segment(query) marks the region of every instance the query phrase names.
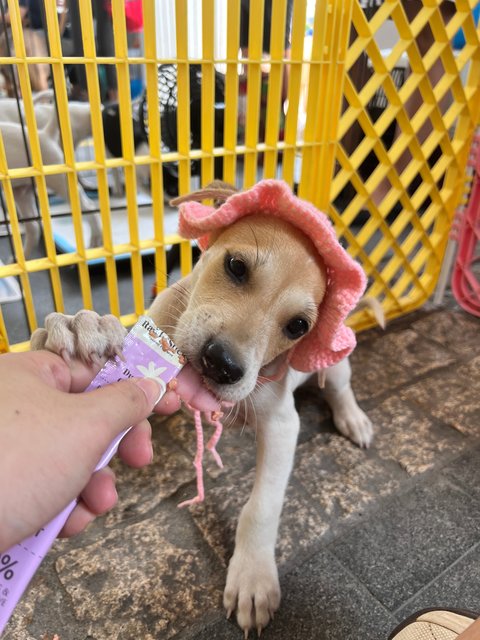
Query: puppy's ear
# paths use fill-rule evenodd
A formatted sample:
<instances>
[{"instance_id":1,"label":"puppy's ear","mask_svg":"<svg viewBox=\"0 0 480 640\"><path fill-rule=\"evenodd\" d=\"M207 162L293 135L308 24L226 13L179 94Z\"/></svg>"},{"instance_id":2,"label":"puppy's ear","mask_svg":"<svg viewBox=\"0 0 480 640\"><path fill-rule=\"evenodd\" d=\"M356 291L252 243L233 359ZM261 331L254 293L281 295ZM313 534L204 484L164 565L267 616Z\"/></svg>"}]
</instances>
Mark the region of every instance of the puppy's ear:
<instances>
[{"instance_id":1,"label":"puppy's ear","mask_svg":"<svg viewBox=\"0 0 480 640\"><path fill-rule=\"evenodd\" d=\"M279 355L266 365L262 367L259 373L259 379L263 381L277 381L282 379L285 375L288 369L289 363L289 358L290 350L287 350Z\"/></svg>"},{"instance_id":2,"label":"puppy's ear","mask_svg":"<svg viewBox=\"0 0 480 640\"><path fill-rule=\"evenodd\" d=\"M185 202L193 201L200 202L206 199L214 199L214 206L217 208L227 200L233 194L237 193L237 189L232 185L219 180L214 180L203 188L186 195L175 198L170 201L170 205L177 206Z\"/></svg>"}]
</instances>

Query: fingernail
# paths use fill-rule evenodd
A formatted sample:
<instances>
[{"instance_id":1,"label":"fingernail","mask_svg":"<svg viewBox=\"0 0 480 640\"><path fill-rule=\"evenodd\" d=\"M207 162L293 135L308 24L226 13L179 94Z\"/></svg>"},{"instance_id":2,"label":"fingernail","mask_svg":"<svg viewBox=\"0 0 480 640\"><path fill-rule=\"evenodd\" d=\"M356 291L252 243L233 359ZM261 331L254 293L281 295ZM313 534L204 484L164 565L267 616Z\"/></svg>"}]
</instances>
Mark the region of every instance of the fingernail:
<instances>
[{"instance_id":1,"label":"fingernail","mask_svg":"<svg viewBox=\"0 0 480 640\"><path fill-rule=\"evenodd\" d=\"M151 378L137 378L133 380L141 389L144 393L150 405L154 406L157 404L164 394L164 390L157 381Z\"/></svg>"}]
</instances>

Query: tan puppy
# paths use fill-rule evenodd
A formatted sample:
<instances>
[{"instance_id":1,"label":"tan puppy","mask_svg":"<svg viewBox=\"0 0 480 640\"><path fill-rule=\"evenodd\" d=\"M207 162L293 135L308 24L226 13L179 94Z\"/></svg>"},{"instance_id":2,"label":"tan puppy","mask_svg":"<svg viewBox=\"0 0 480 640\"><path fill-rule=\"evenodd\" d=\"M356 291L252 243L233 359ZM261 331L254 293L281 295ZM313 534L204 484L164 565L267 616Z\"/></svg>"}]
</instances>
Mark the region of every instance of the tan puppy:
<instances>
[{"instance_id":1,"label":"tan puppy","mask_svg":"<svg viewBox=\"0 0 480 640\"><path fill-rule=\"evenodd\" d=\"M314 327L327 284L325 267L317 251L306 235L285 221L254 214L216 232L191 275L160 294L153 303L149 314L157 325L169 334L220 399L243 404L245 418L255 425L257 433L257 474L251 496L241 513L237 530L235 550L229 565L224 601L228 615L236 608L238 621L246 636L251 628L262 630L280 604L280 591L275 557L275 543L284 496L293 461L300 421L294 403L293 390L311 376L287 367L288 352ZM120 348L125 331L114 317L98 319L93 313L84 311L73 318L54 313L46 320L46 329L38 330L32 337L33 348L45 347L66 356L103 357ZM361 446L368 446L372 436L371 423L358 406L350 386L350 369L347 358L326 371L325 391L337 428Z\"/></svg>"},{"instance_id":2,"label":"tan puppy","mask_svg":"<svg viewBox=\"0 0 480 640\"><path fill-rule=\"evenodd\" d=\"M239 221L219 234L191 275L158 296L151 307L150 316L174 339L193 366L207 376L209 386L221 399L236 402L245 399L255 388L262 368L287 352L316 322L319 305L325 293L326 283L325 269L312 245L303 233L283 221L255 215ZM279 368L282 363L276 362L274 368Z\"/></svg>"}]
</instances>

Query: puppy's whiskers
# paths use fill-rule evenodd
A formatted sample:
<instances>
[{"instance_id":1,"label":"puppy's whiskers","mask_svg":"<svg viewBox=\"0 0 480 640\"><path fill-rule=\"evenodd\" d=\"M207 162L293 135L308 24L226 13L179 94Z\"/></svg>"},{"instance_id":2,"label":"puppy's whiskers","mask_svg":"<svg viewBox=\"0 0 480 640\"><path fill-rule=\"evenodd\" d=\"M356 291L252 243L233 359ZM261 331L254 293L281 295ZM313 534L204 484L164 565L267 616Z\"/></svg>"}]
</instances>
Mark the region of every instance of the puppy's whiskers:
<instances>
[{"instance_id":1,"label":"puppy's whiskers","mask_svg":"<svg viewBox=\"0 0 480 640\"><path fill-rule=\"evenodd\" d=\"M252 395L258 396L259 394L264 392L265 390L272 395L274 399L278 401L280 400L280 396L273 387L272 383L268 381L257 380L254 390L252 391Z\"/></svg>"}]
</instances>

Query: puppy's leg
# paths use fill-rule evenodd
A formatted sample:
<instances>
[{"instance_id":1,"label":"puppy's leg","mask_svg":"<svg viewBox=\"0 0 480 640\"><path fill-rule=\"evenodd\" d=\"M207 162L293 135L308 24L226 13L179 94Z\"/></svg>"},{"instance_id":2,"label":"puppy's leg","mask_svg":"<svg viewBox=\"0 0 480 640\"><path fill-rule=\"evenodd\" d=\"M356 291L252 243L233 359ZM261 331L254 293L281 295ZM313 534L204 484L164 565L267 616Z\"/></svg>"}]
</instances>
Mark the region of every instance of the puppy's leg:
<instances>
[{"instance_id":1,"label":"puppy's leg","mask_svg":"<svg viewBox=\"0 0 480 640\"><path fill-rule=\"evenodd\" d=\"M361 447L368 447L372 441L373 431L371 421L357 404L350 382L351 378L351 369L348 357L326 370L326 374L324 394L333 414L333 420L337 429L343 434Z\"/></svg>"},{"instance_id":2,"label":"puppy's leg","mask_svg":"<svg viewBox=\"0 0 480 640\"><path fill-rule=\"evenodd\" d=\"M67 180L65 175L55 175L47 176L46 180L47 186L69 204L70 198L68 189ZM101 246L103 242L100 218L99 213L93 213L86 216L91 231L89 247ZM89 212L96 209L96 205L86 194L82 186L78 182L78 191L82 212Z\"/></svg>"},{"instance_id":3,"label":"puppy's leg","mask_svg":"<svg viewBox=\"0 0 480 640\"><path fill-rule=\"evenodd\" d=\"M288 479L291 471L299 428L299 418L294 406L293 395L288 382L281 384L272 384L255 398L255 406L257 414L257 471L252 493L241 513L236 534L235 550L229 564L226 586L224 594L224 605L229 615L236 607L238 623L247 635L250 628L257 628L259 633L267 624L280 603L280 587L274 554L279 521Z\"/></svg>"},{"instance_id":4,"label":"puppy's leg","mask_svg":"<svg viewBox=\"0 0 480 640\"><path fill-rule=\"evenodd\" d=\"M123 170L119 167L115 167L111 169L111 173L113 180L112 195L119 198L125 196L124 181L122 178L123 174Z\"/></svg>"},{"instance_id":5,"label":"puppy's leg","mask_svg":"<svg viewBox=\"0 0 480 640\"><path fill-rule=\"evenodd\" d=\"M147 195L150 195L150 165L144 165L136 164L135 166L136 176L137 191L138 191ZM150 151L149 146L147 142L141 142L135 150L135 155L138 156L146 155L150 155Z\"/></svg>"},{"instance_id":6,"label":"puppy's leg","mask_svg":"<svg viewBox=\"0 0 480 640\"><path fill-rule=\"evenodd\" d=\"M18 216L22 220L33 216L37 210L32 187L25 186L15 190L15 198ZM34 220L25 220L23 223L25 234L25 238L23 250L25 258L28 259L39 244L41 233L40 223Z\"/></svg>"},{"instance_id":7,"label":"puppy's leg","mask_svg":"<svg viewBox=\"0 0 480 640\"><path fill-rule=\"evenodd\" d=\"M89 247L95 247L102 246L103 242L101 222L100 215L96 212L88 215L87 220L89 224L91 233ZM95 205L85 192L82 186L78 183L78 189L82 211L91 211L95 209Z\"/></svg>"}]
</instances>

